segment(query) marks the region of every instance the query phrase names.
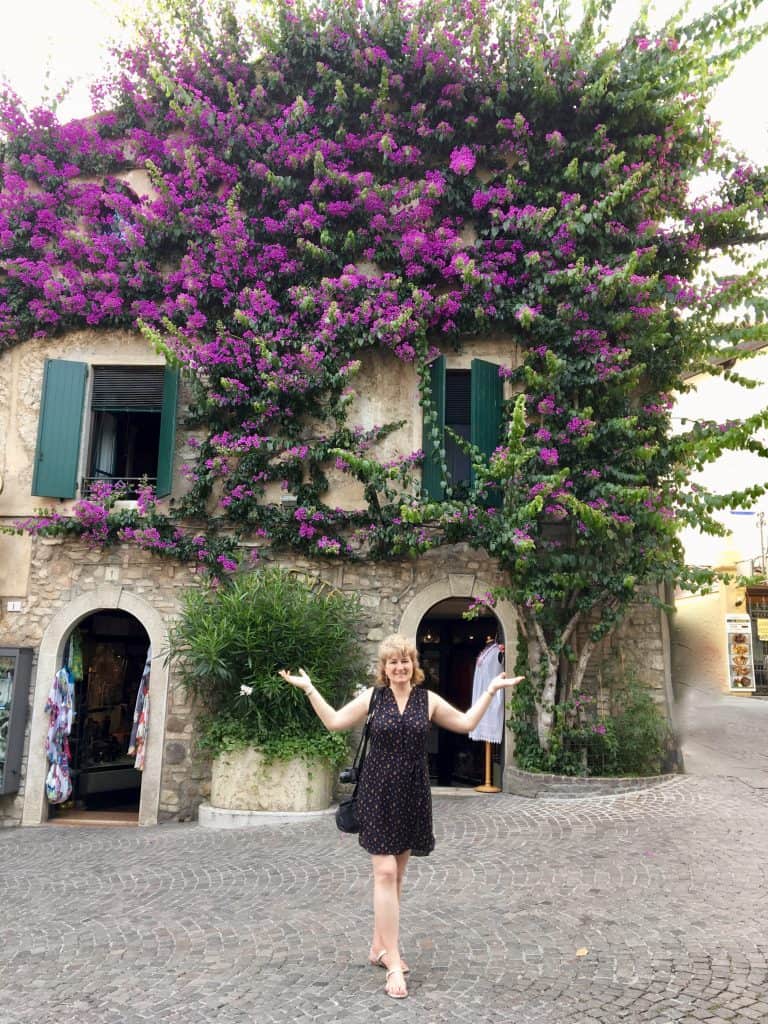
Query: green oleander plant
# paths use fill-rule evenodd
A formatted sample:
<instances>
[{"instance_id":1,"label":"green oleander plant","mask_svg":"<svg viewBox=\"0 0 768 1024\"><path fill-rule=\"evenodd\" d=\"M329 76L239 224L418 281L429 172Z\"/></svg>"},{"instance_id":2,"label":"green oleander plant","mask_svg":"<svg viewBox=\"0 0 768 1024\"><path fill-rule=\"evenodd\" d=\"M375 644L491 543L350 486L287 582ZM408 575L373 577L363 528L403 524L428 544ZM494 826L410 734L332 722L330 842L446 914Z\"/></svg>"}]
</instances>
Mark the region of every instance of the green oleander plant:
<instances>
[{"instance_id":1,"label":"green oleander plant","mask_svg":"<svg viewBox=\"0 0 768 1024\"><path fill-rule=\"evenodd\" d=\"M259 747L269 760L284 760L296 756L319 757L333 764L343 760L347 750L344 735L328 732L314 713L305 694L288 685L277 675L278 669L305 667L318 691L334 706L342 705L366 679L366 668L359 643L360 611L356 598L303 579L290 572L273 568L235 575L226 586L193 586L184 593L181 615L170 631L169 655L176 667L180 683L195 702L200 748L213 755L250 746Z\"/></svg>"}]
</instances>

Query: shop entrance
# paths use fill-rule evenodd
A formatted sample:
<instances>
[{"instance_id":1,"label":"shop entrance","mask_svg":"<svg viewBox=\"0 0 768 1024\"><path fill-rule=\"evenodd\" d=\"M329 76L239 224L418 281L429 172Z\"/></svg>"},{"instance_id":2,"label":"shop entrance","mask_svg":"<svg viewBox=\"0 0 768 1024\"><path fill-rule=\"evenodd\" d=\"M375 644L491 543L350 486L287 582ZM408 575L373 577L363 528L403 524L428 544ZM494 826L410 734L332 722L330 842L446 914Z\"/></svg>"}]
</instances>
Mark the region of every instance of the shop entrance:
<instances>
[{"instance_id":1,"label":"shop entrance","mask_svg":"<svg viewBox=\"0 0 768 1024\"><path fill-rule=\"evenodd\" d=\"M471 706L475 666L479 655L488 644L497 641L503 643L500 624L494 615L489 613L468 621L462 617L472 603L469 599L452 597L435 604L422 618L417 635L420 662L425 672L425 685L439 694L460 710L465 711ZM485 778L485 743L443 729L433 728L430 734L429 762L431 783L442 786L473 787L482 784ZM494 784L499 786L503 761L503 743L491 745ZM498 672L505 667L500 662Z\"/></svg>"},{"instance_id":2,"label":"shop entrance","mask_svg":"<svg viewBox=\"0 0 768 1024\"><path fill-rule=\"evenodd\" d=\"M65 660L75 678L75 715L70 737L72 794L67 803L50 805L51 819L73 820L84 816L96 819L106 816L127 821L138 820L142 773L135 768L135 754L128 754L136 702L149 647L149 638L145 629L133 615L118 609L102 609L81 620L67 638Z\"/></svg>"}]
</instances>

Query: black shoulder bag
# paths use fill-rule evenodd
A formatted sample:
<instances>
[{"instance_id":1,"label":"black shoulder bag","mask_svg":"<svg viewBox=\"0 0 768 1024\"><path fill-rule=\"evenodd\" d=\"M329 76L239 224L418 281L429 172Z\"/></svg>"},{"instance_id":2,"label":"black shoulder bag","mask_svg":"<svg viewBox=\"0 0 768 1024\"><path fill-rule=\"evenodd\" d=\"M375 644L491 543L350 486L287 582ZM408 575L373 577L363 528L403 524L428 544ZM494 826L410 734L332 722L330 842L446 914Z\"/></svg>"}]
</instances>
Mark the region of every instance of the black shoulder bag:
<instances>
[{"instance_id":1,"label":"black shoulder bag","mask_svg":"<svg viewBox=\"0 0 768 1024\"><path fill-rule=\"evenodd\" d=\"M361 738L351 767L343 769L339 777L341 782L354 782L355 786L351 795L340 800L335 815L336 826L340 831L348 833L358 833L360 828L357 811L357 791L366 755L371 720L375 709L375 705L378 694L378 688L374 688L371 697L367 716Z\"/></svg>"}]
</instances>

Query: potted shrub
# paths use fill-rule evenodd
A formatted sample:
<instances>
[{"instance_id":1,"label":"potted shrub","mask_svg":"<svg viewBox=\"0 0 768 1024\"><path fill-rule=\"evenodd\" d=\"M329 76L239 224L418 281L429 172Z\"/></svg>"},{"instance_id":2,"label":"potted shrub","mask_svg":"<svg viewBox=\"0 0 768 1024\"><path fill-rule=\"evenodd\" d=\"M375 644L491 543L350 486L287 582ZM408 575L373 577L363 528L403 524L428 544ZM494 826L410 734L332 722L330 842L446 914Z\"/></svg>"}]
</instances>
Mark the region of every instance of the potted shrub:
<instances>
[{"instance_id":1,"label":"potted shrub","mask_svg":"<svg viewBox=\"0 0 768 1024\"><path fill-rule=\"evenodd\" d=\"M318 690L336 707L345 702L366 679L366 667L358 636L360 613L357 599L282 570L270 569L241 574L216 587L195 588L185 593L181 617L171 630L170 651L186 691L195 700L198 746L212 756L211 806L230 810L293 811L318 810L330 805L334 768L345 758L347 747L345 736L327 732L314 713L305 695L282 681L276 674L281 667L306 668Z\"/></svg>"}]
</instances>

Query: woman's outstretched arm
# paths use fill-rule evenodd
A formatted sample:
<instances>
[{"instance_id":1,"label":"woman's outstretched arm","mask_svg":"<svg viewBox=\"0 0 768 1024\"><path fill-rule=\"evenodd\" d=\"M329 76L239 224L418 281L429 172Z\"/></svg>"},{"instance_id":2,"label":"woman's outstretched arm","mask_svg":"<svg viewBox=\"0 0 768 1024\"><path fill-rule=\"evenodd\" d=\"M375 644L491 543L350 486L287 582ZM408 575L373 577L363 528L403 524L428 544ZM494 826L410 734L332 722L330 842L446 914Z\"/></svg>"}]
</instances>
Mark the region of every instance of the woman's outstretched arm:
<instances>
[{"instance_id":1,"label":"woman's outstretched arm","mask_svg":"<svg viewBox=\"0 0 768 1024\"><path fill-rule=\"evenodd\" d=\"M330 731L342 731L350 729L364 722L367 715L372 691L370 686L337 711L329 704L317 690L305 670L300 668L297 674L293 674L286 670L280 670L278 674L287 682L306 693L315 712L325 727Z\"/></svg>"},{"instance_id":2,"label":"woman's outstretched arm","mask_svg":"<svg viewBox=\"0 0 768 1024\"><path fill-rule=\"evenodd\" d=\"M523 680L524 676L508 677L503 671L491 681L486 690L466 712L461 712L444 699L434 692L429 692L430 712L430 719L440 726L454 732L461 733L468 733L475 729L490 706L493 696L499 689L514 687Z\"/></svg>"}]
</instances>

